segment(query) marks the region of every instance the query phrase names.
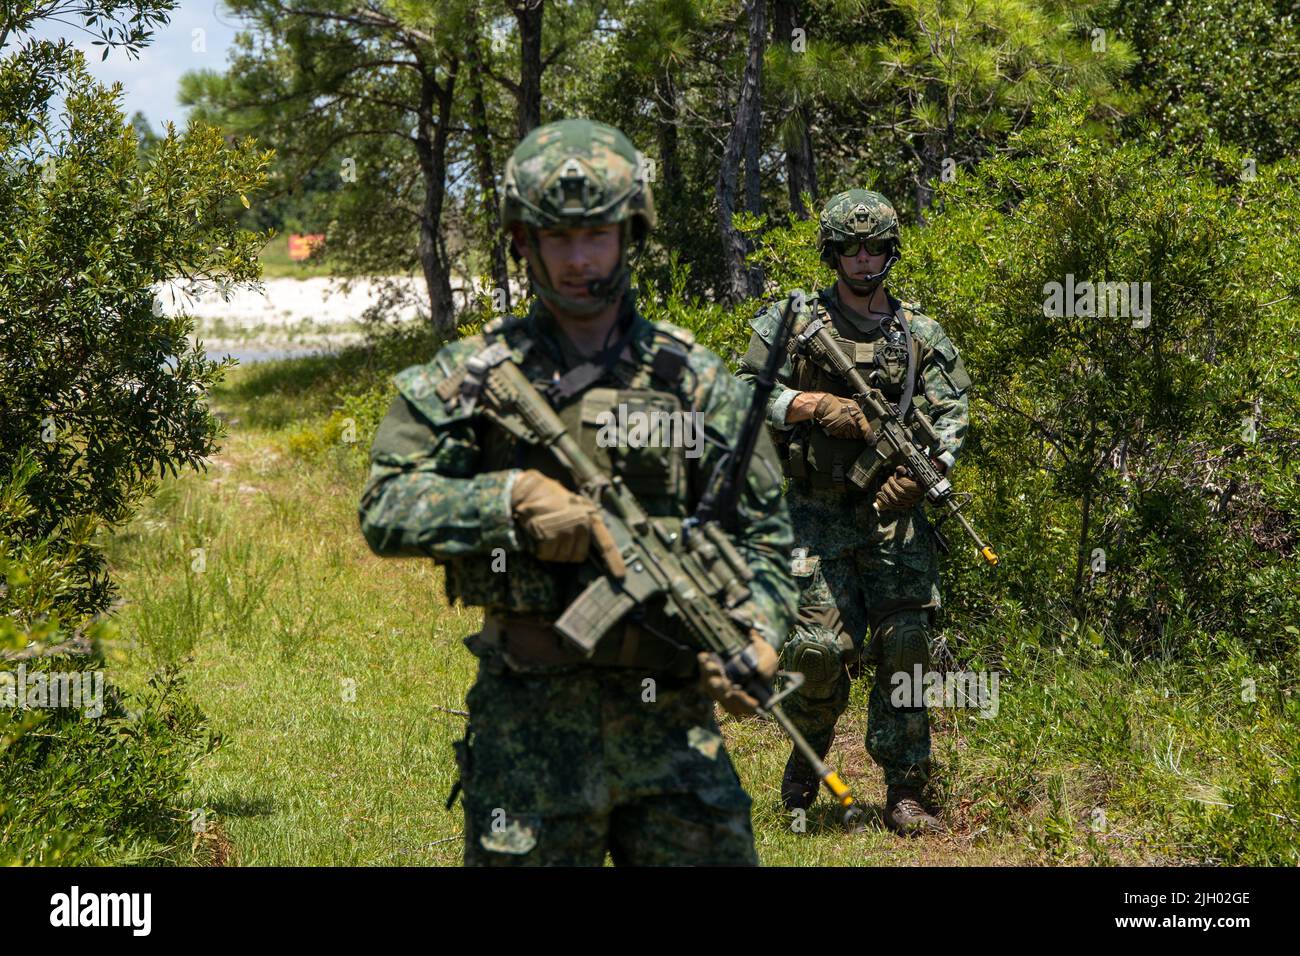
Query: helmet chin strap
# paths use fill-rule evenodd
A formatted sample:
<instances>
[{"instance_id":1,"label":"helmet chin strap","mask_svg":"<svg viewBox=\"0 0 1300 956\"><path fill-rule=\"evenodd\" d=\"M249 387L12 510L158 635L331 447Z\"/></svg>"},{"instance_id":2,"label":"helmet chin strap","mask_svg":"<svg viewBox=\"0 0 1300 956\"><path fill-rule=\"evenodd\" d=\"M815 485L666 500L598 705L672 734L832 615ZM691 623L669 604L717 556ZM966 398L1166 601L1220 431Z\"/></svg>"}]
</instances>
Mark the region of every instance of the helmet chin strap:
<instances>
[{"instance_id":1,"label":"helmet chin strap","mask_svg":"<svg viewBox=\"0 0 1300 956\"><path fill-rule=\"evenodd\" d=\"M841 264L837 263L837 274L853 292L863 295L872 294L881 284L891 269L899 260L897 254L891 253L883 268L878 272L861 279L849 276L844 270Z\"/></svg>"},{"instance_id":2,"label":"helmet chin strap","mask_svg":"<svg viewBox=\"0 0 1300 956\"><path fill-rule=\"evenodd\" d=\"M528 243L542 275L529 266L529 275L536 287L537 293L547 304L571 314L586 316L597 314L615 302L628 291L630 283L630 270L627 263L627 249L628 227L624 222L620 239L620 262L607 277L587 281L587 289L591 299L578 299L565 295L554 288L540 253L534 229L527 230Z\"/></svg>"},{"instance_id":3,"label":"helmet chin strap","mask_svg":"<svg viewBox=\"0 0 1300 956\"><path fill-rule=\"evenodd\" d=\"M614 273L602 280L592 280L586 284L592 299L578 299L563 294L548 285L534 273L532 277L537 289L537 293L546 303L567 313L584 316L597 314L619 299L627 290L629 283L629 274L626 267L620 266Z\"/></svg>"}]
</instances>

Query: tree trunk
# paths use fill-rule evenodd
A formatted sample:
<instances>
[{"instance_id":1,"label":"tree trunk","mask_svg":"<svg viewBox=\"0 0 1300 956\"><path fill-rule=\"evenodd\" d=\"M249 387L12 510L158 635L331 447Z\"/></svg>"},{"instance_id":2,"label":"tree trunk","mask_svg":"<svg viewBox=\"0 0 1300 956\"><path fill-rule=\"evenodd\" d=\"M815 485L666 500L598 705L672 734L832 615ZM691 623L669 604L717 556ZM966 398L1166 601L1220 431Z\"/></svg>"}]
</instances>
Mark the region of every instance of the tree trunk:
<instances>
[{"instance_id":1,"label":"tree trunk","mask_svg":"<svg viewBox=\"0 0 1300 956\"><path fill-rule=\"evenodd\" d=\"M761 133L761 110L756 121L748 124L744 150L745 190L745 210L756 215L761 214L762 208L760 171Z\"/></svg>"},{"instance_id":2,"label":"tree trunk","mask_svg":"<svg viewBox=\"0 0 1300 956\"><path fill-rule=\"evenodd\" d=\"M477 4L469 7L470 27L470 41L467 62L470 85L470 123L476 167L482 200L482 213L489 237L490 270L494 287L504 292L504 308L508 311L511 307L511 300L506 255L500 220L500 211L491 146L491 141L484 96L479 44L480 40Z\"/></svg>"},{"instance_id":3,"label":"tree trunk","mask_svg":"<svg viewBox=\"0 0 1300 956\"><path fill-rule=\"evenodd\" d=\"M657 200L658 196L674 197L680 182L679 123L679 94L676 81L671 72L665 72L665 91L657 105L660 157L659 182L653 186Z\"/></svg>"},{"instance_id":4,"label":"tree trunk","mask_svg":"<svg viewBox=\"0 0 1300 956\"><path fill-rule=\"evenodd\" d=\"M662 78L663 82L655 97L656 105L656 136L660 157L652 188L658 223L657 230L660 241L665 248L680 248L692 238L690 221L681 191L683 183L680 150L680 111L682 102L676 78L670 69L666 69Z\"/></svg>"},{"instance_id":5,"label":"tree trunk","mask_svg":"<svg viewBox=\"0 0 1300 956\"><path fill-rule=\"evenodd\" d=\"M544 0L515 0L514 12L517 20L520 40L520 75L518 95L518 135L521 140L541 123L541 82L543 67L541 52L542 46L542 25L544 9Z\"/></svg>"},{"instance_id":6,"label":"tree trunk","mask_svg":"<svg viewBox=\"0 0 1300 956\"><path fill-rule=\"evenodd\" d=\"M766 0L748 0L748 56L742 78L735 119L730 129L717 181L718 221L729 285L727 298L733 303L756 297L762 292L762 274L760 269L746 266L747 241L732 225L732 216L736 208L741 154L746 156L746 206L754 206L757 178L757 138L761 131L761 75L765 38Z\"/></svg>"},{"instance_id":7,"label":"tree trunk","mask_svg":"<svg viewBox=\"0 0 1300 956\"><path fill-rule=\"evenodd\" d=\"M446 152L458 62L453 58L447 66L447 78L444 85L437 84L429 73L424 75L421 85L421 98L416 140L416 150L424 186L424 200L419 222L418 256L428 291L430 307L430 321L435 334L445 337L453 337L456 330L456 314L450 279L451 264L441 237L441 218L445 196ZM435 103L438 111L436 123L432 114Z\"/></svg>"},{"instance_id":8,"label":"tree trunk","mask_svg":"<svg viewBox=\"0 0 1300 956\"><path fill-rule=\"evenodd\" d=\"M799 106L796 110L799 120L798 139L794 147L786 149L786 163L787 183L791 208L802 221L808 219L810 214L803 200L803 194L807 193L814 202L819 196L814 157L809 128L809 112L805 106Z\"/></svg>"},{"instance_id":9,"label":"tree trunk","mask_svg":"<svg viewBox=\"0 0 1300 956\"><path fill-rule=\"evenodd\" d=\"M1083 492L1081 507L1081 520L1073 595L1073 608L1075 619L1082 624L1084 617L1084 571L1089 565L1089 539L1091 532L1094 491L1095 469L1093 458L1096 448L1096 421L1091 424L1084 451L1084 456L1090 470Z\"/></svg>"},{"instance_id":10,"label":"tree trunk","mask_svg":"<svg viewBox=\"0 0 1300 956\"><path fill-rule=\"evenodd\" d=\"M917 223L922 226L927 224L926 213L932 204L934 191L933 182L940 172L942 147L937 134L928 132L923 139L921 158L921 167L916 189Z\"/></svg>"},{"instance_id":11,"label":"tree trunk","mask_svg":"<svg viewBox=\"0 0 1300 956\"><path fill-rule=\"evenodd\" d=\"M1084 573L1090 562L1090 557L1088 536L1091 532L1092 489L1091 484L1085 488L1082 500L1082 509L1080 535L1078 547L1073 595L1074 615L1076 620L1083 621L1083 601Z\"/></svg>"},{"instance_id":12,"label":"tree trunk","mask_svg":"<svg viewBox=\"0 0 1300 956\"><path fill-rule=\"evenodd\" d=\"M807 193L815 200L819 193L810 133L810 113L805 103L792 107L792 113L797 117L798 131L794 142L785 144L785 158L786 178L790 207L802 221L809 218L809 212L803 200L803 193ZM793 31L798 25L796 21L799 12L797 0L773 0L773 44L791 43Z\"/></svg>"},{"instance_id":13,"label":"tree trunk","mask_svg":"<svg viewBox=\"0 0 1300 956\"><path fill-rule=\"evenodd\" d=\"M926 213L933 203L935 189L933 183L940 175L944 160L951 158L955 143L955 103L949 90L946 102L946 127L942 130L930 130L923 136L922 163L916 196L918 225L927 225ZM941 91L936 84L931 84L928 93L935 101L940 97Z\"/></svg>"}]
</instances>

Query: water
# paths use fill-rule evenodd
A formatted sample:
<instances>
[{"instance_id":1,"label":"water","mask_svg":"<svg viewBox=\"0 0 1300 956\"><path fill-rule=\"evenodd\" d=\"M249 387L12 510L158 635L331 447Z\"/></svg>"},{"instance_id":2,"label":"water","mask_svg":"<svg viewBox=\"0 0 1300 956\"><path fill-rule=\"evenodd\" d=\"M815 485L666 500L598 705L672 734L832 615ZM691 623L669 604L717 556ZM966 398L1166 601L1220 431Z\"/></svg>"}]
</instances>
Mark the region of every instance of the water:
<instances>
[{"instance_id":1,"label":"water","mask_svg":"<svg viewBox=\"0 0 1300 956\"><path fill-rule=\"evenodd\" d=\"M207 349L206 353L209 359L220 360L228 355L236 359L244 366L263 362L294 358L303 358L311 356L335 355L338 349L326 346L302 347L258 347L255 342L245 346L239 346L233 349L221 348Z\"/></svg>"}]
</instances>

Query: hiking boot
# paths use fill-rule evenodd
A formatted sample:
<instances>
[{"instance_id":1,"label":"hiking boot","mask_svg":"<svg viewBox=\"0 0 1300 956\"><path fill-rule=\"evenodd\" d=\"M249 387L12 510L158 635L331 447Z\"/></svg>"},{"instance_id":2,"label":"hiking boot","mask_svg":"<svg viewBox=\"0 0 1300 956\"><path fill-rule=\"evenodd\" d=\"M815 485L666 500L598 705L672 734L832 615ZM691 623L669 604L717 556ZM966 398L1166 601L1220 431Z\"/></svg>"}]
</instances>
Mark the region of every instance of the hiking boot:
<instances>
[{"instance_id":1,"label":"hiking boot","mask_svg":"<svg viewBox=\"0 0 1300 956\"><path fill-rule=\"evenodd\" d=\"M786 811L805 810L815 802L820 786L820 779L812 767L797 750L793 750L784 769L781 785L781 798Z\"/></svg>"},{"instance_id":2,"label":"hiking boot","mask_svg":"<svg viewBox=\"0 0 1300 956\"><path fill-rule=\"evenodd\" d=\"M904 785L889 785L884 818L887 826L901 835L910 836L942 832L943 828L938 819L926 811L920 800L920 790Z\"/></svg>"}]
</instances>

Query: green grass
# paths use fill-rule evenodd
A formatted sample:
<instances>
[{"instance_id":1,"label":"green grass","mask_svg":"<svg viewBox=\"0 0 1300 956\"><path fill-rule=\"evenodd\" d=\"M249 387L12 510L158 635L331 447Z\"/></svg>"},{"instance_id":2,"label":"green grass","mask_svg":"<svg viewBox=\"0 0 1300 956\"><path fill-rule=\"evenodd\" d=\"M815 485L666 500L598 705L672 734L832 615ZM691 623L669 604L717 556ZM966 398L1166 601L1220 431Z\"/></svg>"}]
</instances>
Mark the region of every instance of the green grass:
<instances>
[{"instance_id":1,"label":"green grass","mask_svg":"<svg viewBox=\"0 0 1300 956\"><path fill-rule=\"evenodd\" d=\"M447 758L460 718L431 709L433 702L456 708L470 675L469 658L455 641L474 624L470 613L435 612L436 574L426 562L382 562L370 555L356 528L355 501L361 475L354 470L337 474L287 459L259 444L254 434L232 439L221 459L232 465L178 481L114 548L127 605L119 615L125 633L139 636L132 663L140 677L163 662L190 659L191 691L223 738L224 746L197 769L196 798L220 824L233 847L235 863L403 863L452 860L455 852L419 849L457 831L439 805L453 778ZM201 547L203 571L192 570Z\"/></svg>"},{"instance_id":2,"label":"green grass","mask_svg":"<svg viewBox=\"0 0 1300 956\"><path fill-rule=\"evenodd\" d=\"M380 352L349 351L340 359L309 358L237 369L214 396L214 405L237 424L210 471L173 480L111 545L112 566L126 602L118 617L124 634L135 641L116 679L137 687L160 665L183 660L191 693L224 743L197 766L194 799L206 810L217 859L234 864L458 864L461 812L442 808L456 772L450 742L459 736L474 662L460 640L478 627L479 611L446 607L439 570L429 561L380 559L371 555L358 530L356 512L372 425L386 402L386 373L428 353L428 345L412 340ZM734 762L754 801L753 818L761 860L768 865L1227 863L1295 863L1300 802L1297 708L1284 675L1264 672L1232 648L1208 647L1194 661L1132 663L1011 623L996 633L968 636L956 649L964 666L1002 671L999 715L985 720L972 711L934 711L937 800L953 832L942 837L902 842L878 825L885 787L864 751L865 687L859 680L831 756L873 821L867 834L845 835L825 797L810 811L806 833L794 833L779 804L778 783L788 749L774 725L752 719L721 722ZM360 407L357 444L340 442L342 416ZM1247 676L1259 679L1258 700L1244 703L1239 689ZM203 571L192 569L202 548Z\"/></svg>"}]
</instances>

